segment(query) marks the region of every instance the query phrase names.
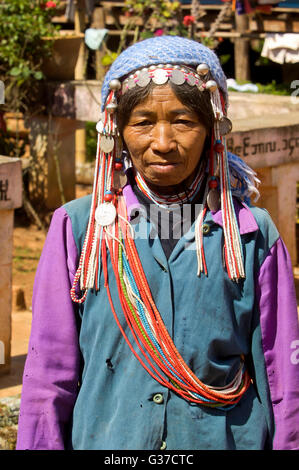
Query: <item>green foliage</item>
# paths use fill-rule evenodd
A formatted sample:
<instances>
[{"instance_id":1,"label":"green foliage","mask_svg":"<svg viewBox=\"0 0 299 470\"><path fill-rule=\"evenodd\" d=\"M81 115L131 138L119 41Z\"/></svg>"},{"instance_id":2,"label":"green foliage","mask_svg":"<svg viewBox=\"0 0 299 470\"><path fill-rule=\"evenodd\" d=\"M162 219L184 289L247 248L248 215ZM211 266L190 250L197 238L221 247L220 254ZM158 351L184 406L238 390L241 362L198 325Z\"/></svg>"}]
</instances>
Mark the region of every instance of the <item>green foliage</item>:
<instances>
[{"instance_id":1,"label":"green foliage","mask_svg":"<svg viewBox=\"0 0 299 470\"><path fill-rule=\"evenodd\" d=\"M279 84L274 80L271 81L273 82L266 84L255 83L255 84L258 88L258 93L270 94L275 95L289 96L290 94L290 88L289 84L287 84L283 83ZM252 82L239 80L238 79L237 84L242 85L247 84ZM255 93L257 92L245 91L248 93ZM235 91L234 89L231 90Z\"/></svg>"},{"instance_id":2,"label":"green foliage","mask_svg":"<svg viewBox=\"0 0 299 470\"><path fill-rule=\"evenodd\" d=\"M284 96L290 95L290 88L289 84L283 84L285 83L277 84L275 80L272 80L272 82L265 85L259 83L255 84L258 86L259 92L260 93L270 94L275 95L286 95Z\"/></svg>"},{"instance_id":3,"label":"green foliage","mask_svg":"<svg viewBox=\"0 0 299 470\"><path fill-rule=\"evenodd\" d=\"M95 161L94 160L96 156L97 146L97 137L96 124L93 122L86 122L86 127L85 125L86 131L86 160L89 162Z\"/></svg>"},{"instance_id":4,"label":"green foliage","mask_svg":"<svg viewBox=\"0 0 299 470\"><path fill-rule=\"evenodd\" d=\"M0 5L0 79L5 83L5 95L7 106L11 110L15 110L26 111L29 103L36 93L36 86L44 77L42 70L43 59L50 55L53 42L44 38L52 39L55 35L58 28L51 23L51 19L54 13L55 8L48 8L46 0L1 0Z\"/></svg>"}]
</instances>

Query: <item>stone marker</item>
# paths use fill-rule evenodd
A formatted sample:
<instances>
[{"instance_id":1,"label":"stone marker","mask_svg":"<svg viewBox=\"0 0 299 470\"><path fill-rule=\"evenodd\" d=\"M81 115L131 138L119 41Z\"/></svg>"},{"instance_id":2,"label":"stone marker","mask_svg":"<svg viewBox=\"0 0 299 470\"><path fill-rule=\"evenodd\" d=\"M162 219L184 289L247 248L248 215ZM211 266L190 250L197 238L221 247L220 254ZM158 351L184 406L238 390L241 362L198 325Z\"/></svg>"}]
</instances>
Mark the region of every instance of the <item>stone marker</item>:
<instances>
[{"instance_id":1,"label":"stone marker","mask_svg":"<svg viewBox=\"0 0 299 470\"><path fill-rule=\"evenodd\" d=\"M13 240L13 231L14 209L22 206L22 168L20 159L3 156L0 156L0 375L9 372L10 368L11 338L11 318L12 296L12 262Z\"/></svg>"}]
</instances>

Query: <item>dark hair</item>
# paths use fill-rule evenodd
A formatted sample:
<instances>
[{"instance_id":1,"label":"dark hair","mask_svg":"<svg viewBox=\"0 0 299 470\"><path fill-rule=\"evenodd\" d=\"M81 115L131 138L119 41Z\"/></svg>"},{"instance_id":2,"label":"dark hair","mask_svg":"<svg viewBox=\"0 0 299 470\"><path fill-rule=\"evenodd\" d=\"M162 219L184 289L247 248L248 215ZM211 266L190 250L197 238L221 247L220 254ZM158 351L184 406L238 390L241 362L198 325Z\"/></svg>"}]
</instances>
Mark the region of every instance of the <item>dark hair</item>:
<instances>
[{"instance_id":1,"label":"dark hair","mask_svg":"<svg viewBox=\"0 0 299 470\"><path fill-rule=\"evenodd\" d=\"M176 85L169 81L170 84L177 98L186 106L197 114L200 121L206 128L208 133L209 134L214 124L214 116L210 100L209 92L206 90L200 92L196 86L191 86L187 83L180 85ZM135 86L134 88L127 90L125 94L121 95L117 110L117 115L118 127L121 134L129 120L131 113L135 107L143 101L151 94L153 89L156 85L152 81L145 87L141 87Z\"/></svg>"}]
</instances>

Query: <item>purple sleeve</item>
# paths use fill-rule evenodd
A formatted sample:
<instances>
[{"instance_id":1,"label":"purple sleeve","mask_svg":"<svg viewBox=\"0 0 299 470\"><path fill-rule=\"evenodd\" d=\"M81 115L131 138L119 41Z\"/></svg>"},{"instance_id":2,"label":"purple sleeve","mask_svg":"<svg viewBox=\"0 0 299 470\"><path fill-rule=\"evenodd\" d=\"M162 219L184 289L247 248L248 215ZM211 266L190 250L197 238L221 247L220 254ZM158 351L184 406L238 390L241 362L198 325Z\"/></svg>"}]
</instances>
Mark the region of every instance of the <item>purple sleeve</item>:
<instances>
[{"instance_id":1,"label":"purple sleeve","mask_svg":"<svg viewBox=\"0 0 299 470\"><path fill-rule=\"evenodd\" d=\"M262 265L259 273L257 294L259 299L261 328L262 332L262 343L267 372L274 417L275 431L273 449L282 450L299 449L299 335L297 305L292 266L288 252L282 240L278 238Z\"/></svg>"},{"instance_id":2,"label":"purple sleeve","mask_svg":"<svg viewBox=\"0 0 299 470\"><path fill-rule=\"evenodd\" d=\"M70 296L70 291L72 280L75 274L77 257L77 249L73 238L71 223L64 209L60 208L54 213L45 244L38 266L33 293L32 312L33 310L32 325L28 353L24 370L18 430L17 449L44 450L61 450L65 448L66 432L70 421L77 392L80 359L75 312Z\"/></svg>"}]
</instances>

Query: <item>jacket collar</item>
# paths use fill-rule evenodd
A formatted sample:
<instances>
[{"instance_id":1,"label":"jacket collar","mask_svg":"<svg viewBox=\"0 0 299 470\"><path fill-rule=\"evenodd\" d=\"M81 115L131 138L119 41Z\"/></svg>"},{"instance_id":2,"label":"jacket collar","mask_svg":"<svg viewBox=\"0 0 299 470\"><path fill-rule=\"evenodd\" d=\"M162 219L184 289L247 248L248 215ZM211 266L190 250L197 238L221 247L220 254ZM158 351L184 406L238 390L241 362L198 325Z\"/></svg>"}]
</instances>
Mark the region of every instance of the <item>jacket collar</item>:
<instances>
[{"instance_id":1,"label":"jacket collar","mask_svg":"<svg viewBox=\"0 0 299 470\"><path fill-rule=\"evenodd\" d=\"M237 220L240 232L240 236L241 235L257 231L258 227L257 223L249 207L243 202L236 198L233 198L234 207ZM126 184L123 188L123 194L125 198L129 220L133 210L137 210L141 206L130 184ZM214 222L222 227L223 227L223 222L222 211L221 209L215 212L210 212L211 217Z\"/></svg>"}]
</instances>

